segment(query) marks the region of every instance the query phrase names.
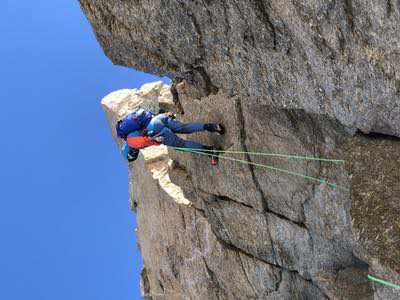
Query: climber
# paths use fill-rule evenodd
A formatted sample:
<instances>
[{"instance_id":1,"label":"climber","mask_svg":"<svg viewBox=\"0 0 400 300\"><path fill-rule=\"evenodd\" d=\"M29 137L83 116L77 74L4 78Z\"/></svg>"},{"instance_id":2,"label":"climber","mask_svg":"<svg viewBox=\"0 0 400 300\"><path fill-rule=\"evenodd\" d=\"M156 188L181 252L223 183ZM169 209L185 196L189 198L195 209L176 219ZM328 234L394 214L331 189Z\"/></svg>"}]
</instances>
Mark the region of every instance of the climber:
<instances>
[{"instance_id":1,"label":"climber","mask_svg":"<svg viewBox=\"0 0 400 300\"><path fill-rule=\"evenodd\" d=\"M213 146L207 146L196 142L185 140L177 136L176 133L187 134L203 131L215 132L220 134L224 134L225 130L222 124L196 122L184 124L176 120L174 114L170 112L163 113L156 115L142 109L138 109L123 119L117 122L116 129L118 137L126 141L126 146L124 145L122 153L125 158L129 161L134 161L137 157L140 149L150 146L162 144L172 147L194 149L199 151L206 150L213 150ZM212 156L212 164L216 164L216 156ZM217 155L214 152L208 154Z\"/></svg>"}]
</instances>

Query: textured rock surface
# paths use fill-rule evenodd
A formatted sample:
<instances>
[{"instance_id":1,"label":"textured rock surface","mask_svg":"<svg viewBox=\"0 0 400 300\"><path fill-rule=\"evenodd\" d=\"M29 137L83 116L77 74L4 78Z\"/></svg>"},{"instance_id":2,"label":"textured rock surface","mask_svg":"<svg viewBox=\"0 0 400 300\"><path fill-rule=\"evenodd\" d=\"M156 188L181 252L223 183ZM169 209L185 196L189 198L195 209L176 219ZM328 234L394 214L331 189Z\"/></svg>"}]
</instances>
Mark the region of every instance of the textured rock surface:
<instances>
[{"instance_id":1,"label":"textured rock surface","mask_svg":"<svg viewBox=\"0 0 400 300\"><path fill-rule=\"evenodd\" d=\"M228 150L237 150L288 153L346 159L345 164L241 154L234 157L276 168L262 168L221 159L218 169L209 167L209 158L160 148L146 150L138 162L129 166L133 199L137 203L138 239L145 266L141 276L142 291L150 298L190 299L399 299L399 291L371 283L365 278L368 273L399 284L400 225L399 163L400 143L397 137L362 135L371 131L400 137L400 83L399 79L400 5L395 1L123 1L81 0L81 5L93 26L99 41L113 62L156 74L169 76L174 80L171 92L162 86L163 97L155 93L152 99L164 98L171 108L173 98L177 111L185 111L179 118L188 121L198 120L223 122L229 130L223 138L205 133L193 135L196 140L219 145ZM115 102L103 101L103 106L110 122L143 99L139 97L119 97ZM277 169L305 174L307 179Z\"/></svg>"},{"instance_id":2,"label":"textured rock surface","mask_svg":"<svg viewBox=\"0 0 400 300\"><path fill-rule=\"evenodd\" d=\"M209 222L205 211L196 207L186 197L180 187L170 181L170 172L176 176L179 172L181 180L187 179L186 172L174 165L165 146L147 148L142 152L138 161L129 165L130 179L135 188L133 192L137 215L137 234L138 244L143 257L145 267L141 274L141 288L145 298L161 299L291 299L295 297L302 299L325 299L323 292L308 279L301 277L297 271L279 267L278 265L261 260L249 253L218 239ZM120 93L115 93L106 97L103 106L107 114L115 117L119 113L112 108L119 107L136 106L140 99L124 97L114 97ZM248 241L253 243L257 236L247 236ZM106 105L117 101L119 105L110 107ZM259 250L268 253L268 249L263 250L262 244ZM245 217L244 211L240 211L241 215ZM262 223L254 226L266 226ZM244 223L238 223L240 229Z\"/></svg>"},{"instance_id":3,"label":"textured rock surface","mask_svg":"<svg viewBox=\"0 0 400 300\"><path fill-rule=\"evenodd\" d=\"M374 292L366 277L368 272L395 282L399 276L398 263L399 228L398 223L398 175L397 156L391 164L388 156L400 152L400 143L395 140L349 135L340 124L324 117L299 111L278 110L260 106L253 111L263 112L258 116L245 113L251 108L241 107L239 99L233 99L231 107L223 101L224 96L220 94L197 100L186 96L192 92L182 83L178 87L186 119L198 118L207 121L223 120L231 130L222 138L203 133L196 135L196 139L221 144L228 149L244 149L251 143L255 150L274 150L285 141L288 146L299 146L304 153L317 156L345 157L349 163L345 165L298 160L289 161L275 158L250 156L241 158L326 179L328 184L310 181L287 174L254 168L222 159L217 170L209 167L208 158L168 151L165 147L154 147L144 150L139 161L129 166L132 203L137 213L138 230L137 235L145 267L141 275L142 292L150 298L237 299L372 299ZM112 93L102 103L107 115L114 119L120 113L114 108L135 107L143 98L127 97L115 97L121 93ZM375 290L376 299L396 299L395 291L378 285ZM172 102L171 95L165 94L166 86L155 86L161 95L153 95L152 101ZM381 223L378 232L365 209L375 210L376 220ZM380 187L388 194L379 200ZM363 193L376 193L374 198L365 197ZM380 203L390 205L386 208L374 207ZM375 185L370 180L384 180ZM327 185L335 182L337 189ZM256 139L262 135L264 140ZM364 188L365 183L371 190Z\"/></svg>"},{"instance_id":4,"label":"textured rock surface","mask_svg":"<svg viewBox=\"0 0 400 300\"><path fill-rule=\"evenodd\" d=\"M79 0L94 28L98 39L108 56L114 63L128 66L152 73L187 79L197 87L203 96L221 90L230 95L241 95L255 101L280 107L301 108L308 112L327 113L348 126L361 129L365 132L376 131L400 136L400 5L398 1L332 0L294 1L285 0L217 1L154 0L150 1L94 0Z\"/></svg>"}]
</instances>

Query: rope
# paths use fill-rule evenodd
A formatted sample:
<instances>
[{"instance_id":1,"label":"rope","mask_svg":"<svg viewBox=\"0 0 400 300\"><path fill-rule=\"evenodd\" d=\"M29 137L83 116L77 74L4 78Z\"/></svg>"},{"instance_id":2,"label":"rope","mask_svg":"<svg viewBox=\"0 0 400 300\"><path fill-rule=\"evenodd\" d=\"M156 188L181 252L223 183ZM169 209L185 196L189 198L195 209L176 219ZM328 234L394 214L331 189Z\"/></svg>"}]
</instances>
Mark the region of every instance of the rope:
<instances>
[{"instance_id":1,"label":"rope","mask_svg":"<svg viewBox=\"0 0 400 300\"><path fill-rule=\"evenodd\" d=\"M348 190L347 188L341 187L336 184L330 183L325 180L302 174L302 173L295 172L284 169L273 167L273 166L256 163L234 158L208 153L203 153L206 152L214 152L238 154L246 154L259 155L272 156L292 158L303 159L315 160L328 161L338 163L343 163L345 160L338 160L330 159L318 158L303 156L288 155L272 153L261 153L255 152L235 151L213 150L201 150L202 152L199 152L198 149L186 148L174 147L170 147L174 149L212 157L216 157L245 164L252 165L265 168L276 171L282 172L287 174L304 178L310 180L319 182L324 183L333 188L339 188L343 189ZM368 279L375 282L388 286L395 289L400 289L400 285L395 284L375 277L371 275L367 275Z\"/></svg>"},{"instance_id":2,"label":"rope","mask_svg":"<svg viewBox=\"0 0 400 300\"><path fill-rule=\"evenodd\" d=\"M346 162L344 160L334 159L323 158L306 156L298 155L283 154L277 153L273 153L251 152L244 151L228 150L212 150L202 149L202 151L211 152L216 152L230 154L246 154L262 156L269 156L282 158L297 159L310 160L321 161L330 162L338 164ZM171 147L178 150L188 151L187 150L197 151L199 149L189 148Z\"/></svg>"},{"instance_id":3,"label":"rope","mask_svg":"<svg viewBox=\"0 0 400 300\"><path fill-rule=\"evenodd\" d=\"M218 155L211 154L192 150L191 148L177 148L181 151L183 151L214 157L216 157L232 161L239 162L245 164L252 165L265 168L276 171L282 172L287 174L304 178L312 181L316 181L320 183L326 184L331 187L334 188L338 188L339 186L335 184L327 182L325 179L321 179L295 172L284 169L273 167L273 166L256 163L234 158ZM175 147L170 147L176 149L178 149ZM339 188L346 189L341 187Z\"/></svg>"},{"instance_id":4,"label":"rope","mask_svg":"<svg viewBox=\"0 0 400 300\"><path fill-rule=\"evenodd\" d=\"M394 283L388 282L387 281L371 276L373 275L368 275L368 279L375 282L391 287L395 289L400 289L400 285L392 284Z\"/></svg>"}]
</instances>

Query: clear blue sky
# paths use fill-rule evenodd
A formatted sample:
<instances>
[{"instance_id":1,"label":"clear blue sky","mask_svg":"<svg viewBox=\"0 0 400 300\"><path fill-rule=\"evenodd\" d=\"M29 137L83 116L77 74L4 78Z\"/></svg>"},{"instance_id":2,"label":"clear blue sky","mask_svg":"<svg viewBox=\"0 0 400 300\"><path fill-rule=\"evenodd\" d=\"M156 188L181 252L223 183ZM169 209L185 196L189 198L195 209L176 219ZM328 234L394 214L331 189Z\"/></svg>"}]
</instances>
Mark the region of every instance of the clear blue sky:
<instances>
[{"instance_id":1,"label":"clear blue sky","mask_svg":"<svg viewBox=\"0 0 400 300\"><path fill-rule=\"evenodd\" d=\"M0 125L1 131L0 164L1 201L0 218L0 299L15 300L72 300L139 299L139 274L141 263L134 235L135 221L134 214L129 211L127 170L116 149L100 105L100 99L109 92L122 88L134 88L157 78L125 68L113 66L103 53L94 37L93 33L76 0L47 1L18 1L4 0L1 6L0 26L2 30L0 53L2 59L1 78L1 102Z\"/></svg>"}]
</instances>

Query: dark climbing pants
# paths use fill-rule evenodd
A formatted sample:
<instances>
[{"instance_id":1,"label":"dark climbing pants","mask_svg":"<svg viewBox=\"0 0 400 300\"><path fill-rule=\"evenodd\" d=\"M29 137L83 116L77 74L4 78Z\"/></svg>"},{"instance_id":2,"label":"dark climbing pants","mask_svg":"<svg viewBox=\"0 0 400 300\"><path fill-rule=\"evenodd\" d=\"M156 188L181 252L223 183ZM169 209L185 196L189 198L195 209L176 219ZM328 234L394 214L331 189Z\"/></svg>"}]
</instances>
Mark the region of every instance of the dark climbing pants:
<instances>
[{"instance_id":1,"label":"dark climbing pants","mask_svg":"<svg viewBox=\"0 0 400 300\"><path fill-rule=\"evenodd\" d=\"M168 146L183 148L201 149L205 149L207 147L200 143L192 141L184 140L175 134L189 134L197 132L204 131L204 125L207 123L199 122L187 123L187 124L180 122L162 114L154 117L151 121L148 127L149 130L154 131L155 135L154 137L159 137L160 135L163 139L162 143Z\"/></svg>"}]
</instances>

